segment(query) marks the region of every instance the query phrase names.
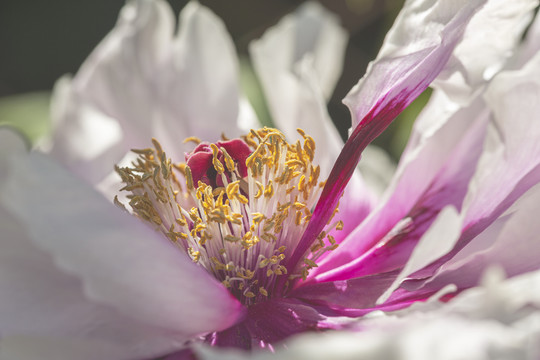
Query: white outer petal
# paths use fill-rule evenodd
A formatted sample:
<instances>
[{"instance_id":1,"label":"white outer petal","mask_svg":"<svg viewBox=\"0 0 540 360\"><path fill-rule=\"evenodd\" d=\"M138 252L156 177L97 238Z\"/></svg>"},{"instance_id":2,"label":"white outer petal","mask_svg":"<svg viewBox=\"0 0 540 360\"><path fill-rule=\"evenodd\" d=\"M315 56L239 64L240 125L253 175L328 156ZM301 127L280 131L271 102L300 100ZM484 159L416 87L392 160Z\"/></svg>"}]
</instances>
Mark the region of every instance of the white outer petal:
<instances>
[{"instance_id":1,"label":"white outer petal","mask_svg":"<svg viewBox=\"0 0 540 360\"><path fill-rule=\"evenodd\" d=\"M174 20L169 5L163 1L133 0L123 7L115 27L101 42L85 61L71 82L65 80L59 83L54 92L52 102L53 134L50 152L66 166L89 182L96 183L109 173L114 162L119 160L131 147L145 147L152 133L152 121L155 108L156 85L155 79L160 67L170 53ZM109 136L96 136L96 132L110 133L111 126L115 131L116 136L108 141L103 140Z\"/></svg>"},{"instance_id":2,"label":"white outer petal","mask_svg":"<svg viewBox=\"0 0 540 360\"><path fill-rule=\"evenodd\" d=\"M0 243L0 330L2 336L0 343L0 359L65 359L128 358L157 356L183 347L183 342L189 339L186 336L143 324L121 314L111 307L92 302L85 296L82 284L78 279L63 272L56 267L50 255L36 247L29 238L26 230L19 220L0 205L0 226L2 235Z\"/></svg>"},{"instance_id":3,"label":"white outer petal","mask_svg":"<svg viewBox=\"0 0 540 360\"><path fill-rule=\"evenodd\" d=\"M202 269L194 264L172 244L137 219L115 207L87 185L79 181L41 154L8 153L1 154L8 159L7 177L0 186L0 203L27 228L29 236L36 247L50 254L61 269L81 279L86 294L93 300L113 307L122 314L146 325L189 337L202 333L226 328L234 323L242 313L242 307L225 288Z\"/></svg>"},{"instance_id":4,"label":"white outer petal","mask_svg":"<svg viewBox=\"0 0 540 360\"><path fill-rule=\"evenodd\" d=\"M115 162L119 161L130 149L148 147L152 137L158 138L169 155L177 161L182 161L185 152L193 148L181 143L184 138L194 136L211 141L218 140L223 131L231 138L239 135L239 120L238 65L233 43L221 21L209 10L196 2L190 3L181 11L179 33L174 36L174 18L169 5L164 0L132 0L122 9L116 26L93 51L71 82L63 81L56 87L53 100L54 133L50 151L61 162L87 181L97 184L109 174Z\"/></svg>"},{"instance_id":5,"label":"white outer petal","mask_svg":"<svg viewBox=\"0 0 540 360\"><path fill-rule=\"evenodd\" d=\"M160 96L163 100L160 104L163 118L156 122L156 135L164 144L166 150L182 160L184 151L193 147L182 147L181 142L185 137L196 136L207 141L218 141L223 132L229 137L236 137L241 134L238 126L239 108L238 60L236 56L234 45L222 21L207 8L194 1L187 4L180 15L178 32L172 46L172 56L169 63L158 76Z\"/></svg>"},{"instance_id":6,"label":"white outer petal","mask_svg":"<svg viewBox=\"0 0 540 360\"><path fill-rule=\"evenodd\" d=\"M292 140L296 139L296 128L303 128L317 143L316 160L321 167L321 175L326 178L343 145L342 141L327 112L325 99L331 94L341 68L347 37L344 31L337 23L336 19L315 3L307 3L295 13L287 16L264 34L262 38L251 44L250 51L256 72L262 84L274 123Z\"/></svg>"},{"instance_id":7,"label":"white outer petal","mask_svg":"<svg viewBox=\"0 0 540 360\"><path fill-rule=\"evenodd\" d=\"M473 18L467 28L462 41L456 48L451 61L456 65L448 67L449 71L440 75L438 80L434 82L433 86L441 89L456 102L464 104L468 103L498 71L502 69L508 59L514 54L526 27L531 22L538 0L490 0Z\"/></svg>"},{"instance_id":8,"label":"white outer petal","mask_svg":"<svg viewBox=\"0 0 540 360\"><path fill-rule=\"evenodd\" d=\"M540 53L537 53L524 68L517 71L509 71L500 73L491 83L485 95L485 99L493 114L493 124L489 130L484 152L479 161L477 171L471 182L464 206L467 210L467 219L472 222L487 216L506 199L509 194L516 189L534 185L540 176L533 173L540 163L540 145L538 141L540 137L540 124L538 117L540 107L537 101L540 91ZM523 183L528 177L531 184Z\"/></svg>"}]
</instances>

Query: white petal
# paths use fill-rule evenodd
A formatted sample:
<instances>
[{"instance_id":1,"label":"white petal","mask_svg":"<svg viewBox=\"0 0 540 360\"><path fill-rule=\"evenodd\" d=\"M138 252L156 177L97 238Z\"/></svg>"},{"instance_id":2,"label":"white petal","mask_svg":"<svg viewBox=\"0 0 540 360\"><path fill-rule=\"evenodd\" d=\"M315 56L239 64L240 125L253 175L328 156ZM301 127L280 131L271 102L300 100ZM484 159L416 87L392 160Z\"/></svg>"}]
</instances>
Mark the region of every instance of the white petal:
<instances>
[{"instance_id":1,"label":"white petal","mask_svg":"<svg viewBox=\"0 0 540 360\"><path fill-rule=\"evenodd\" d=\"M17 130L13 128L6 126L0 126L0 169L3 169L0 173L0 188L6 182L8 178L8 174L7 170L9 165L9 161L7 156L9 153L13 153L18 154L27 152L27 145L29 148L29 144L25 144L22 134L17 134Z\"/></svg>"},{"instance_id":2,"label":"white petal","mask_svg":"<svg viewBox=\"0 0 540 360\"><path fill-rule=\"evenodd\" d=\"M375 194L379 197L383 194L389 185L396 170L396 165L387 152L375 145L369 145L363 152L361 161L359 163L358 167L363 177L368 188L373 190Z\"/></svg>"},{"instance_id":3,"label":"white petal","mask_svg":"<svg viewBox=\"0 0 540 360\"><path fill-rule=\"evenodd\" d=\"M162 124L158 121L157 135L160 140L168 141L176 147L185 137L196 136L208 141L218 141L223 131L229 137L237 137L240 133L237 123L239 108L238 62L233 43L222 21L208 9L195 2L190 2L180 13L180 24L177 37L174 42L171 62L159 76L161 92L160 96L167 101L161 104L163 113ZM177 151L166 143L167 147L183 156L183 151Z\"/></svg>"},{"instance_id":4,"label":"white petal","mask_svg":"<svg viewBox=\"0 0 540 360\"><path fill-rule=\"evenodd\" d=\"M530 27L527 31L527 35L526 37L516 52L515 56L512 60L508 62L506 69L515 69L520 68L530 60L540 49L540 17L536 16L533 22Z\"/></svg>"},{"instance_id":5,"label":"white petal","mask_svg":"<svg viewBox=\"0 0 540 360\"><path fill-rule=\"evenodd\" d=\"M536 55L522 70L500 73L491 83L485 97L493 113L493 125L491 126L484 152L479 162L477 171L471 182L465 205L467 209L467 223L473 224L496 215L507 208L529 188L540 180L539 168L540 164L540 146L537 140L540 136L540 123L537 118L540 108L536 100L540 94L540 53Z\"/></svg>"},{"instance_id":6,"label":"white petal","mask_svg":"<svg viewBox=\"0 0 540 360\"><path fill-rule=\"evenodd\" d=\"M102 41L83 64L71 83L66 79L55 87L52 110L54 130L51 152L57 159L83 177L95 183L100 180L110 172L114 163L119 160L131 147L145 148L152 134L152 121L156 107L156 78L160 68L170 52L174 20L169 6L163 1L136 0L130 2L122 9L115 27Z\"/></svg>"},{"instance_id":7,"label":"white petal","mask_svg":"<svg viewBox=\"0 0 540 360\"><path fill-rule=\"evenodd\" d=\"M7 179L0 189L0 200L4 207L15 215L28 230L29 235L34 244L52 255L56 263L67 272L77 276L82 280L86 294L93 300L112 306L123 314L150 326L190 336L209 331L226 328L235 322L242 310L240 304L217 282L201 268L195 265L173 245L137 219L113 206L99 194L74 178L47 158L37 153L26 156L12 156Z\"/></svg>"},{"instance_id":8,"label":"white petal","mask_svg":"<svg viewBox=\"0 0 540 360\"><path fill-rule=\"evenodd\" d=\"M91 301L85 296L82 284L78 279L63 272L55 266L50 255L38 249L31 241L26 230L19 220L0 205L0 225L2 236L0 248L0 330L2 337L0 344L1 359L40 359L49 359L90 358L89 347L103 358L125 358L157 356L181 347L187 338L184 334L170 332L135 321L106 306ZM54 350L54 356L49 357L45 355Z\"/></svg>"},{"instance_id":9,"label":"white petal","mask_svg":"<svg viewBox=\"0 0 540 360\"><path fill-rule=\"evenodd\" d=\"M52 139L46 144L42 144L41 149L48 152L73 172L92 184L101 180L105 174L110 173L112 169L111 164L115 164L121 157L125 151L122 141L123 134L119 123L85 102L85 100L74 92L71 79L63 76L55 85L51 107L52 118L54 121Z\"/></svg>"},{"instance_id":10,"label":"white petal","mask_svg":"<svg viewBox=\"0 0 540 360\"><path fill-rule=\"evenodd\" d=\"M54 98L55 133L51 153L78 174L96 184L109 174L115 162L119 161L130 149L148 147L152 137L158 138L169 155L177 161L183 160L184 152L192 149L181 142L185 138L193 135L209 141L217 141L223 131L230 137L241 135L238 127L239 107L237 60L232 42L222 22L212 12L195 2L189 3L181 12L179 34L174 38L174 18L169 5L164 1L137 0L128 3L122 10L116 26L87 59L70 84L57 87Z\"/></svg>"},{"instance_id":11,"label":"white petal","mask_svg":"<svg viewBox=\"0 0 540 360\"><path fill-rule=\"evenodd\" d=\"M538 4L538 0L516 0L512 1L500 0L490 0L473 18L468 26L461 42L455 49L452 61L460 65L448 68L448 73L441 73L439 81L434 81L434 86L442 89L455 101L462 103L469 102L474 92L478 92L497 72L501 70L507 59L511 57L520 41L525 28L530 22L533 16L534 10Z\"/></svg>"},{"instance_id":12,"label":"white petal","mask_svg":"<svg viewBox=\"0 0 540 360\"><path fill-rule=\"evenodd\" d=\"M266 32L261 39L251 44L250 50L256 71L262 84L274 122L291 140L296 140L296 128L303 128L317 143L316 160L321 167L321 175L326 178L343 144L343 143L327 112L324 94L331 94L341 67L347 37L337 23L336 19L315 3L309 3L298 9L297 13L287 16L277 25Z\"/></svg>"}]
</instances>

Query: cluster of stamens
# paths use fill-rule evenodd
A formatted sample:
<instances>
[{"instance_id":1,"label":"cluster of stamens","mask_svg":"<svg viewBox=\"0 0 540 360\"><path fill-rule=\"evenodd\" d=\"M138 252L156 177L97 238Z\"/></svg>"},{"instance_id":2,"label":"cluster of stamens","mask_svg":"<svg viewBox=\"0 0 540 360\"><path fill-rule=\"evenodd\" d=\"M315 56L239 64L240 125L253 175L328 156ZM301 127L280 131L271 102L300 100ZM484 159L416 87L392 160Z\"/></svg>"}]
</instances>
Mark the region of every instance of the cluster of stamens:
<instances>
[{"instance_id":1,"label":"cluster of stamens","mask_svg":"<svg viewBox=\"0 0 540 360\"><path fill-rule=\"evenodd\" d=\"M333 229L339 230L344 226L340 221L332 224L315 239L309 253L304 256L303 263L293 269L286 269L284 260L292 254L312 216L311 212L325 183L319 181L319 167L312 165L316 145L311 137L298 130L303 140L290 145L279 130L264 128L257 131L253 130L242 139L253 151L245 161L247 175L241 176L238 161L223 148L210 144L212 151L212 167L220 181L213 185L199 180L196 185L190 167L185 164L174 164L167 158L159 143L153 139L154 148L132 150L139 156L130 167L116 169L125 184L124 190L129 192L128 199L132 212L142 219L152 224L192 259L215 277L246 305L261 301L271 296L276 279L286 275L288 280L306 278L310 269L317 266L316 261L322 254L337 247L334 238L326 233Z\"/></svg>"}]
</instances>

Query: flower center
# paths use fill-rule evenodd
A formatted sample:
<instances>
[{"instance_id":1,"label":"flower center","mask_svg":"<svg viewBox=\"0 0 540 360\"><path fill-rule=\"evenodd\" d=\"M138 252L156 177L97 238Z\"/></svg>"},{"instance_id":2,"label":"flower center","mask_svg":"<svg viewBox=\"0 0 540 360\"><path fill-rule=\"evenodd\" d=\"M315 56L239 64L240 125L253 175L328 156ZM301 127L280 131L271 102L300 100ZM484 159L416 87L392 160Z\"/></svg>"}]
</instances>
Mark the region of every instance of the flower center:
<instances>
[{"instance_id":1,"label":"flower center","mask_svg":"<svg viewBox=\"0 0 540 360\"><path fill-rule=\"evenodd\" d=\"M152 224L195 262L202 266L225 286L244 304L250 305L272 296L277 278L286 275L288 287L291 280L306 279L310 269L317 266L316 261L322 254L337 247L335 240L327 232L333 229L341 230L344 224L340 221L333 223L315 239L313 245L300 264L291 269L284 266L284 260L292 254L312 216L311 212L325 183L319 181L319 167L312 164L315 150L315 141L302 130L298 130L303 139L293 144L288 144L282 133L274 129L264 128L257 131L253 130L242 140L238 139L218 142L214 144L199 143L193 152L186 155L186 163L176 164L167 158L157 140L153 139L154 148L133 150L139 157L130 167L116 169L125 184L123 190L129 192L129 205L136 216Z\"/></svg>"}]
</instances>

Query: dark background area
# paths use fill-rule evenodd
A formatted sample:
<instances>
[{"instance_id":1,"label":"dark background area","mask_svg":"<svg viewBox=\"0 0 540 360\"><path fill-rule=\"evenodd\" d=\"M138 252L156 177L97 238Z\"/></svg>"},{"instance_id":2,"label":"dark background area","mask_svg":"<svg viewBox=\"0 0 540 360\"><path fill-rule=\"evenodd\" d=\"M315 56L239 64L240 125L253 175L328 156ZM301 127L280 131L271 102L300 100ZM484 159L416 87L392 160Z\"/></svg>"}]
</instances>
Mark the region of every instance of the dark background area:
<instances>
[{"instance_id":1,"label":"dark background area","mask_svg":"<svg viewBox=\"0 0 540 360\"><path fill-rule=\"evenodd\" d=\"M65 73L75 73L80 65L92 50L114 25L120 9L126 1L120 0L58 0L42 1L20 0L0 0L0 97L30 92L50 90L56 80ZM364 73L368 62L375 57L386 32L391 25L402 4L403 0L319 0L325 7L339 16L344 27L350 35L344 67L344 71L329 105L330 114L344 136L350 124L349 112L340 101ZM259 37L269 27L273 25L283 16L305 1L292 0L201 0L200 2L213 10L225 23L241 56L247 54L247 47L250 41ZM177 14L188 1L183 0L168 0Z\"/></svg>"}]
</instances>

